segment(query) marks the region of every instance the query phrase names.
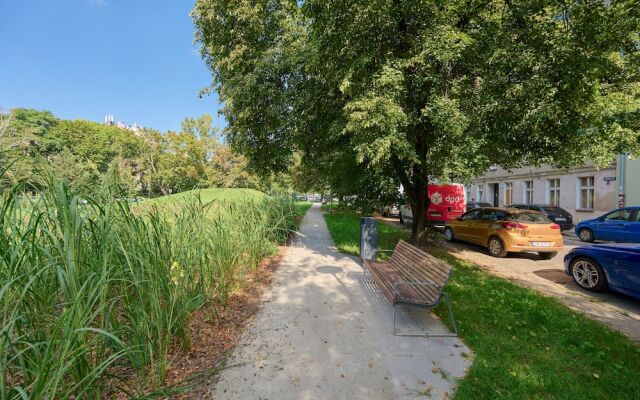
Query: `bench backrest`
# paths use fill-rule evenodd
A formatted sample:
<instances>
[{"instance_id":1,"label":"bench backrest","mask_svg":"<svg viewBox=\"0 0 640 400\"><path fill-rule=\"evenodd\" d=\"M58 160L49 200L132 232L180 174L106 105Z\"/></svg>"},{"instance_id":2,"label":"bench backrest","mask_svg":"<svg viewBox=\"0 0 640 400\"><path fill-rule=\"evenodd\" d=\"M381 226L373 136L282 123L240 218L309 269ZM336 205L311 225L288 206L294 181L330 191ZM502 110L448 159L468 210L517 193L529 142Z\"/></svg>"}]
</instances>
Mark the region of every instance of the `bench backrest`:
<instances>
[{"instance_id":1,"label":"bench backrest","mask_svg":"<svg viewBox=\"0 0 640 400\"><path fill-rule=\"evenodd\" d=\"M445 286L451 274L452 267L446 263L436 258L423 250L412 245L401 239L397 245L389 261L390 264L394 264L408 270L411 270L416 280L424 280L431 281L443 287Z\"/></svg>"}]
</instances>

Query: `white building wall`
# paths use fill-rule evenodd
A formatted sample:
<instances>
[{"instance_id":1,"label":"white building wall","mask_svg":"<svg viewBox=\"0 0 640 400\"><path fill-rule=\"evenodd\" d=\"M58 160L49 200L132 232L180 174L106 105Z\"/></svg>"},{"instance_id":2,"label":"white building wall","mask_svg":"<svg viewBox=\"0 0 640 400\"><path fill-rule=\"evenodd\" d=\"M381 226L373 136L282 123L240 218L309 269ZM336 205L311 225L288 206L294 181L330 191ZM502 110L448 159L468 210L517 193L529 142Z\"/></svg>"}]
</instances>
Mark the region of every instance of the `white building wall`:
<instances>
[{"instance_id":1,"label":"white building wall","mask_svg":"<svg viewBox=\"0 0 640 400\"><path fill-rule=\"evenodd\" d=\"M543 166L539 168L520 168L509 171L501 168L496 168L473 180L467 189L469 196L469 200L494 203L494 194L495 184L498 184L498 206L506 206L505 183L512 182L512 200L510 204L521 204L526 202L525 181L533 181L533 204L549 204L549 179L560 179L560 206L572 214L574 218L574 223L599 216L606 212L617 208L617 185L615 180L616 174L616 168L615 163L607 168L597 169L590 163L585 166L566 170L559 170L550 166ZM580 177L593 177L593 209L580 208Z\"/></svg>"}]
</instances>

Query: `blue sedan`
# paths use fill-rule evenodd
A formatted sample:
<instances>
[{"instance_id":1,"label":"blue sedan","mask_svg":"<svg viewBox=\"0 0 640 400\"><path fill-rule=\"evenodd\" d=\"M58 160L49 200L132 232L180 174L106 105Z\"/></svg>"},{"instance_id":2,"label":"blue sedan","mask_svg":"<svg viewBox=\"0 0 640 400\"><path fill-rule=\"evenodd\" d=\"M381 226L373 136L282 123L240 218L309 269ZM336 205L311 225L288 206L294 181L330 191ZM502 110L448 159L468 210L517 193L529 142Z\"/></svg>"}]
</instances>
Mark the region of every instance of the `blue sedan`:
<instances>
[{"instance_id":1,"label":"blue sedan","mask_svg":"<svg viewBox=\"0 0 640 400\"><path fill-rule=\"evenodd\" d=\"M640 244L598 244L598 245L575 247L564 257L565 273L573 277L577 284L583 288L594 291L601 291L608 288L640 299Z\"/></svg>"},{"instance_id":2,"label":"blue sedan","mask_svg":"<svg viewBox=\"0 0 640 400\"><path fill-rule=\"evenodd\" d=\"M591 242L597 240L632 243L640 243L640 207L625 207L608 213L598 218L581 222L576 226L575 231L580 240L586 242Z\"/></svg>"}]
</instances>

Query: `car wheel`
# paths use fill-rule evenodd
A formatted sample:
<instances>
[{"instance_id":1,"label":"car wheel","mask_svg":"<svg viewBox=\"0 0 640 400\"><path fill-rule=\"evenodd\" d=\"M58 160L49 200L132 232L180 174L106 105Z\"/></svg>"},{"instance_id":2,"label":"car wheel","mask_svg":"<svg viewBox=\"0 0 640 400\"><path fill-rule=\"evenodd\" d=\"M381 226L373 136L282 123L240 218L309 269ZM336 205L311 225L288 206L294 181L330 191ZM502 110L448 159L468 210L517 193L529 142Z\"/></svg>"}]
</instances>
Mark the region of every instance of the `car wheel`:
<instances>
[{"instance_id":1,"label":"car wheel","mask_svg":"<svg viewBox=\"0 0 640 400\"><path fill-rule=\"evenodd\" d=\"M538 254L540 257L541 258L545 260L549 260L553 258L557 255L557 252L539 252Z\"/></svg>"},{"instance_id":2,"label":"car wheel","mask_svg":"<svg viewBox=\"0 0 640 400\"><path fill-rule=\"evenodd\" d=\"M589 258L576 258L570 263L572 277L579 286L585 289L593 291L601 291L607 288L606 276L600 266L593 260Z\"/></svg>"},{"instance_id":3,"label":"car wheel","mask_svg":"<svg viewBox=\"0 0 640 400\"><path fill-rule=\"evenodd\" d=\"M444 231L444 237L448 242L452 242L455 240L454 235L452 228L448 227L446 227Z\"/></svg>"},{"instance_id":4,"label":"car wheel","mask_svg":"<svg viewBox=\"0 0 640 400\"><path fill-rule=\"evenodd\" d=\"M497 257L501 258L506 256L507 252L503 243L498 237L494 236L493 236L489 239L487 247L491 256Z\"/></svg>"},{"instance_id":5,"label":"car wheel","mask_svg":"<svg viewBox=\"0 0 640 400\"><path fill-rule=\"evenodd\" d=\"M578 236L581 241L586 242L593 242L594 240L594 235L592 231L587 228L583 228L578 232Z\"/></svg>"}]
</instances>

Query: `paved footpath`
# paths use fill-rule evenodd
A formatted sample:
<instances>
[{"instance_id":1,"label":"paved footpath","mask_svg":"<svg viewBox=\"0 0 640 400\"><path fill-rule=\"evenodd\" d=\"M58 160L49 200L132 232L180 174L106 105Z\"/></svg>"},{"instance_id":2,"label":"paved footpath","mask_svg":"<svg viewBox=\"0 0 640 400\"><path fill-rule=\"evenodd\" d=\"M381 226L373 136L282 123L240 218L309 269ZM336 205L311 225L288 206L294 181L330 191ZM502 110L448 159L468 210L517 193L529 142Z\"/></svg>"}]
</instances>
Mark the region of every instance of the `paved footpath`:
<instances>
[{"instance_id":1,"label":"paved footpath","mask_svg":"<svg viewBox=\"0 0 640 400\"><path fill-rule=\"evenodd\" d=\"M218 382L210 391L214 399L381 399L446 398L452 394L456 379L462 376L469 365L469 350L456 338L399 337L392 334L392 310L363 276L362 270L356 258L336 253L319 207L315 204L303 219L300 232L276 273L276 282L268 294L264 305L243 335ZM404 315L407 328L424 327L434 331L445 331L444 325L423 311L410 311Z\"/></svg>"}]
</instances>

